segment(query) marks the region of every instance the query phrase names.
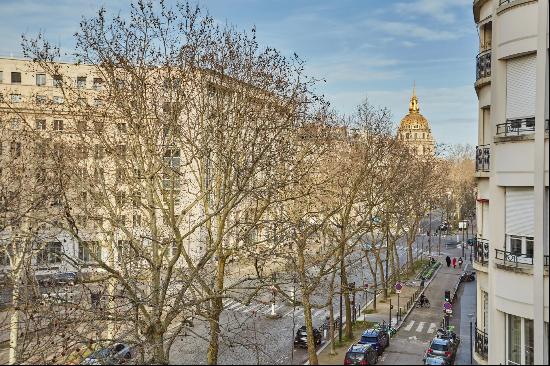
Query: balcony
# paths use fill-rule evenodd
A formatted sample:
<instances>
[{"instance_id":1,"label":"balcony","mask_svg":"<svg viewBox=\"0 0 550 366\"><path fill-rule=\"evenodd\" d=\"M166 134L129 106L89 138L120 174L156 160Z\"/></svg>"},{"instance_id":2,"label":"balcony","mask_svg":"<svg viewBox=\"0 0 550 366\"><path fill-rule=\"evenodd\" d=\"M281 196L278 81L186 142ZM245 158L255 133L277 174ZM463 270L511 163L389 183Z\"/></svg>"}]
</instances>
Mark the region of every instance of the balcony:
<instances>
[{"instance_id":1,"label":"balcony","mask_svg":"<svg viewBox=\"0 0 550 366\"><path fill-rule=\"evenodd\" d=\"M519 264L520 265L526 265L533 266L533 257L526 254L514 252L504 251L506 250L495 249L496 253L495 255L495 259L505 266L512 266L517 268Z\"/></svg>"},{"instance_id":2,"label":"balcony","mask_svg":"<svg viewBox=\"0 0 550 366\"><path fill-rule=\"evenodd\" d=\"M477 239L474 245L474 261L482 265L482 266L486 266L488 264L489 258L489 241L486 239L477 238Z\"/></svg>"},{"instance_id":3,"label":"balcony","mask_svg":"<svg viewBox=\"0 0 550 366\"><path fill-rule=\"evenodd\" d=\"M489 172L490 168L490 145L480 145L476 147L476 172Z\"/></svg>"},{"instance_id":4,"label":"balcony","mask_svg":"<svg viewBox=\"0 0 550 366\"><path fill-rule=\"evenodd\" d=\"M478 54L476 58L476 80L491 76L491 54L490 49L489 49Z\"/></svg>"},{"instance_id":5,"label":"balcony","mask_svg":"<svg viewBox=\"0 0 550 366\"><path fill-rule=\"evenodd\" d=\"M485 332L481 330L476 327L475 336L475 352L479 355L484 359L487 360L488 354L488 334Z\"/></svg>"},{"instance_id":6,"label":"balcony","mask_svg":"<svg viewBox=\"0 0 550 366\"><path fill-rule=\"evenodd\" d=\"M534 133L535 129L535 117L525 117L527 118L511 119L507 119L506 123L497 124L497 128L496 135L500 137L517 136Z\"/></svg>"}]
</instances>

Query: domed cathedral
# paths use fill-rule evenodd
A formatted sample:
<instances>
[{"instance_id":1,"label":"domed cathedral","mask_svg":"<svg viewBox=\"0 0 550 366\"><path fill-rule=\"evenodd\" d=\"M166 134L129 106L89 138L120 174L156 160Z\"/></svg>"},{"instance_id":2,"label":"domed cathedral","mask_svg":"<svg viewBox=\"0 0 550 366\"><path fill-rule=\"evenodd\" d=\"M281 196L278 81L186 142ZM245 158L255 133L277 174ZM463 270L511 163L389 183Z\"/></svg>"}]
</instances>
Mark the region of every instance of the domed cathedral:
<instances>
[{"instance_id":1,"label":"domed cathedral","mask_svg":"<svg viewBox=\"0 0 550 366\"><path fill-rule=\"evenodd\" d=\"M409 105L409 112L401 121L398 131L398 137L408 145L419 155L434 154L434 141L428 120L419 112L420 110L418 100L415 91L415 86L413 86L413 93Z\"/></svg>"}]
</instances>

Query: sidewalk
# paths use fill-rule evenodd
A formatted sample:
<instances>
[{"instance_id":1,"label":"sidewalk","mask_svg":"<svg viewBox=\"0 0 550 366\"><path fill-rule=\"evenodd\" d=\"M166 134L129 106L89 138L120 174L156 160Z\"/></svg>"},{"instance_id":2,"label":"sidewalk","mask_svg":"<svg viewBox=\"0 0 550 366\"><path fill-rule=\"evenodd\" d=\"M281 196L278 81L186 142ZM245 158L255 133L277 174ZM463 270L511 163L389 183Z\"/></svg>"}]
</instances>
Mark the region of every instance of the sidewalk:
<instances>
[{"instance_id":1,"label":"sidewalk","mask_svg":"<svg viewBox=\"0 0 550 366\"><path fill-rule=\"evenodd\" d=\"M474 314L474 323L475 321L477 298L476 292L477 290L475 281L471 282L464 282L460 287L457 295L459 300L456 305L454 311L456 313L456 317L452 323L455 327L455 329L461 340L459 347L455 364L462 365L476 364L475 360L472 359L472 364L470 361L471 356L470 352L472 346L470 336L470 314ZM475 323L472 326L472 337L474 336L473 332L475 332Z\"/></svg>"},{"instance_id":2,"label":"sidewalk","mask_svg":"<svg viewBox=\"0 0 550 366\"><path fill-rule=\"evenodd\" d=\"M420 283L414 279L422 269L422 267L402 280L403 287L400 294L390 293L386 302L383 299L382 293L377 296L377 309L374 313L373 295L369 293L369 298L368 315L363 312L358 317L358 322L353 331L353 339L344 339L341 346L335 336L336 351L337 355L330 355L330 345L323 349L318 356L319 364L327 364L340 365L344 363L344 359L347 349L359 339L363 331L371 327L375 323L390 322L390 301L393 308L391 311L391 325L399 329L403 321L402 319L397 320L398 301L401 309L401 317L404 318L408 315L405 312L407 302L412 299L413 295L420 288ZM436 278L437 274L435 274L432 280ZM429 283L430 282L426 282L426 287Z\"/></svg>"}]
</instances>

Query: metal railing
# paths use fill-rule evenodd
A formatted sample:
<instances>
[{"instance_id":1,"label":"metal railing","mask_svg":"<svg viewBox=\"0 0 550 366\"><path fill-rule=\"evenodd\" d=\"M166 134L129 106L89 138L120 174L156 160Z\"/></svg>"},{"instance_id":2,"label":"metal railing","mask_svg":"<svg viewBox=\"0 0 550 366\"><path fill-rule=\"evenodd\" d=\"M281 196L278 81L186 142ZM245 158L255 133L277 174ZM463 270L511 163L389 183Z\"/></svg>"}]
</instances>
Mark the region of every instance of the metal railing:
<instances>
[{"instance_id":1,"label":"metal railing","mask_svg":"<svg viewBox=\"0 0 550 366\"><path fill-rule=\"evenodd\" d=\"M476 171L480 171L487 172L490 170L490 145L480 145L476 147Z\"/></svg>"},{"instance_id":2,"label":"metal railing","mask_svg":"<svg viewBox=\"0 0 550 366\"><path fill-rule=\"evenodd\" d=\"M477 238L476 242L474 244L474 261L482 264L483 265L487 265L489 260L489 242L487 239Z\"/></svg>"},{"instance_id":3,"label":"metal railing","mask_svg":"<svg viewBox=\"0 0 550 366\"><path fill-rule=\"evenodd\" d=\"M483 359L487 359L488 355L488 334L485 332L481 330L476 327L475 334L475 352L480 355Z\"/></svg>"},{"instance_id":4,"label":"metal railing","mask_svg":"<svg viewBox=\"0 0 550 366\"><path fill-rule=\"evenodd\" d=\"M504 136L517 135L521 135L526 133L530 133L535 131L535 117L529 117L525 118L513 119L508 119L505 123L497 124L497 130L496 135Z\"/></svg>"},{"instance_id":5,"label":"metal railing","mask_svg":"<svg viewBox=\"0 0 550 366\"><path fill-rule=\"evenodd\" d=\"M498 249L494 249L496 250L495 259L503 261L503 265L512 264L517 267L519 265L517 264L533 265L533 258L521 253L516 253Z\"/></svg>"},{"instance_id":6,"label":"metal railing","mask_svg":"<svg viewBox=\"0 0 550 366\"><path fill-rule=\"evenodd\" d=\"M480 78L489 77L491 76L491 54L490 50L489 50L481 52L477 55L476 60L476 80L479 80Z\"/></svg>"}]
</instances>

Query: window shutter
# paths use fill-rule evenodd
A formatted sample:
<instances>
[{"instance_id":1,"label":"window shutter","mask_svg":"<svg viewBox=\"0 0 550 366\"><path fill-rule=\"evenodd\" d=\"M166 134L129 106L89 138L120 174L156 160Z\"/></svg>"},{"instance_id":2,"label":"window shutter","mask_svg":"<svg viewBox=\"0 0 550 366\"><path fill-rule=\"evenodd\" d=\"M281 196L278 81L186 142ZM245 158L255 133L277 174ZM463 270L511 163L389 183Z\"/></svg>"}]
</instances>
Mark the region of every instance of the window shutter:
<instances>
[{"instance_id":1,"label":"window shutter","mask_svg":"<svg viewBox=\"0 0 550 366\"><path fill-rule=\"evenodd\" d=\"M536 54L514 58L507 61L506 105L506 119L515 119L529 117L534 117L535 113L536 87Z\"/></svg>"},{"instance_id":2,"label":"window shutter","mask_svg":"<svg viewBox=\"0 0 550 366\"><path fill-rule=\"evenodd\" d=\"M506 234L522 236L534 236L534 193L533 188L513 187L506 187Z\"/></svg>"},{"instance_id":3,"label":"window shutter","mask_svg":"<svg viewBox=\"0 0 550 366\"><path fill-rule=\"evenodd\" d=\"M486 239L489 238L489 203L483 203L482 206L482 237Z\"/></svg>"}]
</instances>

